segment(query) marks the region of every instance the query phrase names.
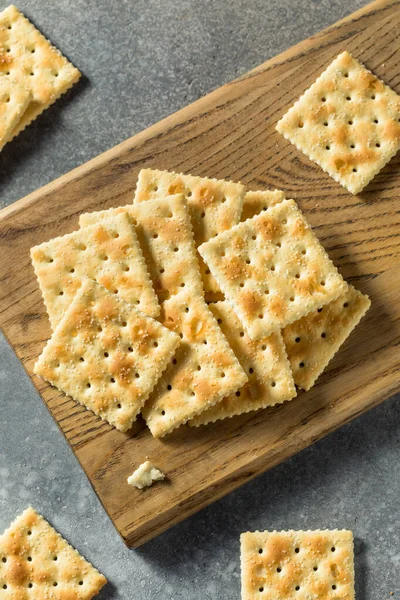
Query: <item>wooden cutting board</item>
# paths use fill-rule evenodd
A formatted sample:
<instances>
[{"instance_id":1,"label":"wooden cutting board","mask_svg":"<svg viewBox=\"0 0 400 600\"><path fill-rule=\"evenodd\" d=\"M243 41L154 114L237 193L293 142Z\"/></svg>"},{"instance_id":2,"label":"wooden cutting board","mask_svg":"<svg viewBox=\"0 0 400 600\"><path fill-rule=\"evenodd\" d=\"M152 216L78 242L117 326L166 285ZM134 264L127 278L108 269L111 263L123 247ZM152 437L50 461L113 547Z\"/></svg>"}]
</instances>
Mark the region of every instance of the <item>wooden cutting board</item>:
<instances>
[{"instance_id":1,"label":"wooden cutting board","mask_svg":"<svg viewBox=\"0 0 400 600\"><path fill-rule=\"evenodd\" d=\"M114 524L129 547L139 545L384 400L398 390L400 374L400 157L399 153L364 192L355 198L274 131L277 120L337 54L346 48L400 94L400 1L378 1L269 61L254 70L5 209L0 215L1 287L1 326L72 448ZM129 434L121 433L31 374L33 365L51 332L41 296L30 262L29 249L33 245L77 229L79 213L132 202L137 174L142 167L154 167L213 177L240 180L253 189L280 188L296 200L344 276L372 298L372 308L332 362L314 389L289 403L197 429L184 426L163 440L153 439L140 420ZM141 492L128 486L125 479L147 456L167 474L167 481Z\"/></svg>"}]
</instances>

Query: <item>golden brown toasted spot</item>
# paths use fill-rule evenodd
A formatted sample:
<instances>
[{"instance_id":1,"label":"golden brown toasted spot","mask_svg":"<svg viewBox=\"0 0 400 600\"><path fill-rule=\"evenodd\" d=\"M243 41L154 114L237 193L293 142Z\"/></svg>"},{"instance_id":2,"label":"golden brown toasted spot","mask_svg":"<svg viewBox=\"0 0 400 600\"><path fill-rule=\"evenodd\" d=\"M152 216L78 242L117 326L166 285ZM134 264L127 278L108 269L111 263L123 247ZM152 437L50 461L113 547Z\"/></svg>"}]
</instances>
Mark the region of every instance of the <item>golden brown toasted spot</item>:
<instances>
[{"instance_id":1,"label":"golden brown toasted spot","mask_svg":"<svg viewBox=\"0 0 400 600\"><path fill-rule=\"evenodd\" d=\"M299 238L301 239L305 234L308 229L306 224L303 220L299 219L295 219L290 225L289 230L289 234L294 237Z\"/></svg>"},{"instance_id":2,"label":"golden brown toasted spot","mask_svg":"<svg viewBox=\"0 0 400 600\"><path fill-rule=\"evenodd\" d=\"M171 183L168 188L168 194L172 195L185 192L185 186L181 179L177 179Z\"/></svg>"},{"instance_id":3,"label":"golden brown toasted spot","mask_svg":"<svg viewBox=\"0 0 400 600\"><path fill-rule=\"evenodd\" d=\"M273 314L280 320L285 313L286 309L286 303L278 296L274 296L269 299L268 304L268 311Z\"/></svg>"},{"instance_id":4,"label":"golden brown toasted spot","mask_svg":"<svg viewBox=\"0 0 400 600\"><path fill-rule=\"evenodd\" d=\"M95 231L94 236L95 241L99 243L103 243L107 242L110 238L110 234L109 233L103 226L99 225L98 229Z\"/></svg>"},{"instance_id":5,"label":"golden brown toasted spot","mask_svg":"<svg viewBox=\"0 0 400 600\"><path fill-rule=\"evenodd\" d=\"M266 217L256 220L255 227L256 231L260 232L264 241L273 242L278 240L282 235L282 228L279 222L273 218Z\"/></svg>"},{"instance_id":6,"label":"golden brown toasted spot","mask_svg":"<svg viewBox=\"0 0 400 600\"><path fill-rule=\"evenodd\" d=\"M248 267L241 257L233 256L230 258L226 259L222 266L223 273L227 279L236 281L234 280L242 279L248 276Z\"/></svg>"},{"instance_id":7,"label":"golden brown toasted spot","mask_svg":"<svg viewBox=\"0 0 400 600\"><path fill-rule=\"evenodd\" d=\"M391 120L387 120L384 124L384 138L389 140L390 141L396 141L400 139L400 124L399 120L398 122ZM399 111L399 116L400 114L400 109ZM400 120L400 115L399 118Z\"/></svg>"},{"instance_id":8,"label":"golden brown toasted spot","mask_svg":"<svg viewBox=\"0 0 400 600\"><path fill-rule=\"evenodd\" d=\"M121 353L118 351L114 353L109 366L111 374L117 379L120 384L124 385L131 384L132 381L133 371L132 361Z\"/></svg>"},{"instance_id":9,"label":"golden brown toasted spot","mask_svg":"<svg viewBox=\"0 0 400 600\"><path fill-rule=\"evenodd\" d=\"M209 398L213 396L215 392L213 386L211 382L206 380L201 380L194 382L193 388L199 400L203 400L207 401Z\"/></svg>"},{"instance_id":10,"label":"golden brown toasted spot","mask_svg":"<svg viewBox=\"0 0 400 600\"><path fill-rule=\"evenodd\" d=\"M202 186L197 189L195 193L195 199L198 200L201 205L205 207L209 206L215 202L217 198L216 199L216 194L214 190L209 185L208 187Z\"/></svg>"},{"instance_id":11,"label":"golden brown toasted spot","mask_svg":"<svg viewBox=\"0 0 400 600\"><path fill-rule=\"evenodd\" d=\"M118 315L118 305L114 302L112 298L107 298L98 303L93 307L93 311L97 318L101 320L108 321L115 319Z\"/></svg>"},{"instance_id":12,"label":"golden brown toasted spot","mask_svg":"<svg viewBox=\"0 0 400 600\"><path fill-rule=\"evenodd\" d=\"M239 298L239 302L242 309L245 314L249 316L253 316L257 314L263 310L263 299L259 293L251 290L243 291Z\"/></svg>"}]
</instances>

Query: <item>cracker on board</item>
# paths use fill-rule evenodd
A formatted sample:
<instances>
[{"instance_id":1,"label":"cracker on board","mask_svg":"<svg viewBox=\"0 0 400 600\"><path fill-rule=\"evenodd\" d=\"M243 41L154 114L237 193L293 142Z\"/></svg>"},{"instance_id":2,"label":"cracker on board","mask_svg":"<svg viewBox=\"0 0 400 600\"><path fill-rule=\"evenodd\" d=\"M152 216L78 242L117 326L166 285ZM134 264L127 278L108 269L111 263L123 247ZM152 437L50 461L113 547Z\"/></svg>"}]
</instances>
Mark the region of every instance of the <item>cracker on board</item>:
<instances>
[{"instance_id":1,"label":"cracker on board","mask_svg":"<svg viewBox=\"0 0 400 600\"><path fill-rule=\"evenodd\" d=\"M152 282L161 302L179 292L189 289L192 294L203 296L203 290L196 251L194 243L190 218L187 209L185 198L180 194L175 195L159 198L143 203L114 208L108 210L82 214L79 221L80 226L100 222L104 219L122 212L128 214L135 228L142 251L146 261Z\"/></svg>"},{"instance_id":2,"label":"cracker on board","mask_svg":"<svg viewBox=\"0 0 400 600\"><path fill-rule=\"evenodd\" d=\"M199 247L199 252L209 267L226 298L242 323L251 339L258 339L269 336L272 332L282 328L339 296L345 289L345 283L293 200L284 200L269 209L221 234Z\"/></svg>"},{"instance_id":3,"label":"cracker on board","mask_svg":"<svg viewBox=\"0 0 400 600\"><path fill-rule=\"evenodd\" d=\"M354 600L354 545L352 532L345 530L318 530L314 531L267 531L246 532L241 535L241 566L242 600L253 600L257 598L268 600L287 600L313 598L320 600L332 600L336 599Z\"/></svg>"},{"instance_id":4,"label":"cracker on board","mask_svg":"<svg viewBox=\"0 0 400 600\"><path fill-rule=\"evenodd\" d=\"M126 214L120 214L103 220L96 224L41 244L31 249L32 261L50 319L53 331L62 318L84 277L96 280L102 285L128 302L136 305L141 311L150 316L158 316L159 306L133 226Z\"/></svg>"},{"instance_id":5,"label":"cracker on board","mask_svg":"<svg viewBox=\"0 0 400 600\"><path fill-rule=\"evenodd\" d=\"M91 600L107 582L106 578L64 540L58 532L40 515L33 508L29 507L20 515L0 537L0 597L9 600L16 600L20 598L26 600L37 600L42 597L48 600L59 600L63 598L75 598L81 600Z\"/></svg>"},{"instance_id":6,"label":"cracker on board","mask_svg":"<svg viewBox=\"0 0 400 600\"><path fill-rule=\"evenodd\" d=\"M5 76L0 76L0 151L7 142L11 133L21 118L31 100L31 92L18 83Z\"/></svg>"},{"instance_id":7,"label":"cracker on board","mask_svg":"<svg viewBox=\"0 0 400 600\"><path fill-rule=\"evenodd\" d=\"M347 290L335 300L321 307L283 329L282 333L293 374L295 383L300 388L306 390L310 389L351 332L371 305L369 298L347 284Z\"/></svg>"},{"instance_id":8,"label":"cracker on board","mask_svg":"<svg viewBox=\"0 0 400 600\"><path fill-rule=\"evenodd\" d=\"M182 193L187 200L189 211L191 217L196 247L218 234L230 228L239 222L242 209L245 188L242 184L229 181L212 179L208 178L150 169L142 169L139 174L134 202L139 203L157 197L164 197L171 194ZM217 293L219 289L209 270L200 258L200 269L205 293Z\"/></svg>"},{"instance_id":9,"label":"cracker on board","mask_svg":"<svg viewBox=\"0 0 400 600\"><path fill-rule=\"evenodd\" d=\"M276 189L272 191L267 190L265 191L248 191L245 195L243 203L243 207L241 217L241 221L244 221L256 215L281 202L285 199L285 195L283 191Z\"/></svg>"},{"instance_id":10,"label":"cracker on board","mask_svg":"<svg viewBox=\"0 0 400 600\"><path fill-rule=\"evenodd\" d=\"M275 129L337 181L353 194L359 193L397 152L400 147L400 96L374 75L362 64L345 51L338 56L307 91L300 98L278 123Z\"/></svg>"},{"instance_id":11,"label":"cracker on board","mask_svg":"<svg viewBox=\"0 0 400 600\"><path fill-rule=\"evenodd\" d=\"M69 308L55 330L34 367L34 372L120 430L125 431L131 427L139 412L162 373L170 362L180 341L179 336L165 328L157 321L141 313L133 306L91 280L85 280Z\"/></svg>"},{"instance_id":12,"label":"cracker on board","mask_svg":"<svg viewBox=\"0 0 400 600\"><path fill-rule=\"evenodd\" d=\"M158 438L163 436L232 393L241 388L247 380L247 376L239 363L206 303L202 297L192 295L188 289L188 292L178 294L165 301L162 306L161 322L181 337L181 343L170 365L161 378L142 410L142 414L153 435Z\"/></svg>"},{"instance_id":13,"label":"cracker on board","mask_svg":"<svg viewBox=\"0 0 400 600\"><path fill-rule=\"evenodd\" d=\"M291 399L297 396L290 367L280 331L271 334L268 338L252 341L245 332L241 324L228 303L224 301L208 305L211 310L228 342L248 377L248 382L239 390L229 396L224 398L211 408L204 411L190 421L189 425L198 426L229 417L271 406Z\"/></svg>"},{"instance_id":14,"label":"cracker on board","mask_svg":"<svg viewBox=\"0 0 400 600\"><path fill-rule=\"evenodd\" d=\"M15 6L11 5L0 13L0 75L17 82L31 93L32 98L21 118L10 133L7 142L13 138L71 87L80 77L80 73L36 28Z\"/></svg>"}]
</instances>

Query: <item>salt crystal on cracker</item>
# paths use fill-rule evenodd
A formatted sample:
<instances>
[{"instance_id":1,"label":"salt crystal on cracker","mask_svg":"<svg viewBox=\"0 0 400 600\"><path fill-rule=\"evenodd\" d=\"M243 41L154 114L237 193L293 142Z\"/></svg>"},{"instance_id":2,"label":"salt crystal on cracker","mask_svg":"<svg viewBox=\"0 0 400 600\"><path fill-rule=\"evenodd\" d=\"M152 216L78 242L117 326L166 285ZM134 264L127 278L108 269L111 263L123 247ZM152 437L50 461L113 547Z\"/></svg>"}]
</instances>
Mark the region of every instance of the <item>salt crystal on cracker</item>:
<instances>
[{"instance_id":1,"label":"salt crystal on cracker","mask_svg":"<svg viewBox=\"0 0 400 600\"><path fill-rule=\"evenodd\" d=\"M191 216L196 247L223 231L229 229L240 221L245 190L242 184L229 181L212 179L208 178L150 169L142 169L139 174L135 198L136 204L154 198L161 198L171 194L182 193L187 200L190 216ZM200 267L204 288L206 294L219 292L219 288L204 264L200 259Z\"/></svg>"},{"instance_id":2,"label":"salt crystal on cracker","mask_svg":"<svg viewBox=\"0 0 400 600\"><path fill-rule=\"evenodd\" d=\"M158 316L159 306L133 226L126 214L118 214L91 226L61 237L55 238L31 249L32 261L50 319L53 330L60 321L80 286L83 278L87 277L96 280L102 285L128 302L136 305L141 311L150 316Z\"/></svg>"},{"instance_id":3,"label":"salt crystal on cracker","mask_svg":"<svg viewBox=\"0 0 400 600\"><path fill-rule=\"evenodd\" d=\"M101 286L90 280L86 280L82 284L75 298L48 342L34 368L34 372L114 426L121 431L128 430L175 352L181 340L178 336Z\"/></svg>"},{"instance_id":4,"label":"salt crystal on cracker","mask_svg":"<svg viewBox=\"0 0 400 600\"><path fill-rule=\"evenodd\" d=\"M354 600L354 545L352 532L345 530L317 530L315 531L279 531L249 532L241 534L241 564L242 600L264 599L269 600L293 600L293 598L327 600Z\"/></svg>"},{"instance_id":5,"label":"salt crystal on cracker","mask_svg":"<svg viewBox=\"0 0 400 600\"><path fill-rule=\"evenodd\" d=\"M46 598L46 600L60 600L64 598L73 598L81 600L91 600L107 582L106 578L101 574L60 536L60 535L43 517L30 507L22 513L0 537L0 597L8 600L37 600Z\"/></svg>"},{"instance_id":6,"label":"salt crystal on cracker","mask_svg":"<svg viewBox=\"0 0 400 600\"><path fill-rule=\"evenodd\" d=\"M400 147L400 96L374 75L362 64L345 51L339 55L314 83L300 98L278 123L275 129L337 181L353 194L359 193L397 152Z\"/></svg>"},{"instance_id":7,"label":"salt crystal on cracker","mask_svg":"<svg viewBox=\"0 0 400 600\"><path fill-rule=\"evenodd\" d=\"M209 267L226 298L232 307L251 339L266 337L339 296L346 288L345 282L310 228L294 200L284 200L269 209L221 234L199 247L199 252Z\"/></svg>"},{"instance_id":8,"label":"salt crystal on cracker","mask_svg":"<svg viewBox=\"0 0 400 600\"><path fill-rule=\"evenodd\" d=\"M314 311L283 329L282 333L296 385L300 388L306 390L310 389L351 332L371 305L369 298L347 284L347 290L335 300Z\"/></svg>"},{"instance_id":9,"label":"salt crystal on cracker","mask_svg":"<svg viewBox=\"0 0 400 600\"><path fill-rule=\"evenodd\" d=\"M8 136L8 142L13 138L71 87L80 77L80 73L36 28L15 6L11 5L0 13L0 44L2 48L0 64L0 74L5 76L18 83L31 94L31 100L20 118Z\"/></svg>"},{"instance_id":10,"label":"salt crystal on cracker","mask_svg":"<svg viewBox=\"0 0 400 600\"><path fill-rule=\"evenodd\" d=\"M253 342L245 332L240 322L233 312L228 303L224 301L208 305L237 358L248 377L248 382L238 391L224 398L211 408L202 412L188 423L197 426L229 417L271 406L291 399L296 396L296 392L288 359L280 332L273 333L267 338Z\"/></svg>"}]
</instances>

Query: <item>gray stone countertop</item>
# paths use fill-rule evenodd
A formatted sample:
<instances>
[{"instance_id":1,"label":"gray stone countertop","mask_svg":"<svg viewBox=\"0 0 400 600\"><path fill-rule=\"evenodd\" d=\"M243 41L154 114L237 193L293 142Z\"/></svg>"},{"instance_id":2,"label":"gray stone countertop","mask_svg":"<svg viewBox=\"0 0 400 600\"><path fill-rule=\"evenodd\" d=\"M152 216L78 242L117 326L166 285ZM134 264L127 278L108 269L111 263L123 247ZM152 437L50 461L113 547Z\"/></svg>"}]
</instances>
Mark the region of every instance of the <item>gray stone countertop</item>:
<instances>
[{"instance_id":1,"label":"gray stone countertop","mask_svg":"<svg viewBox=\"0 0 400 600\"><path fill-rule=\"evenodd\" d=\"M73 455L11 349L2 338L0 380L0 532L28 505L33 505L111 581L99 595L99 599L240 599L239 534L246 530L351 528L355 536L356 562L356 590L358 600L400 600L400 407L395 397L135 551L126 549ZM21 0L17 6L85 73L81 83L46 112L0 153L1 207L20 198L235 77L366 4L363 0L124 0Z\"/></svg>"}]
</instances>

